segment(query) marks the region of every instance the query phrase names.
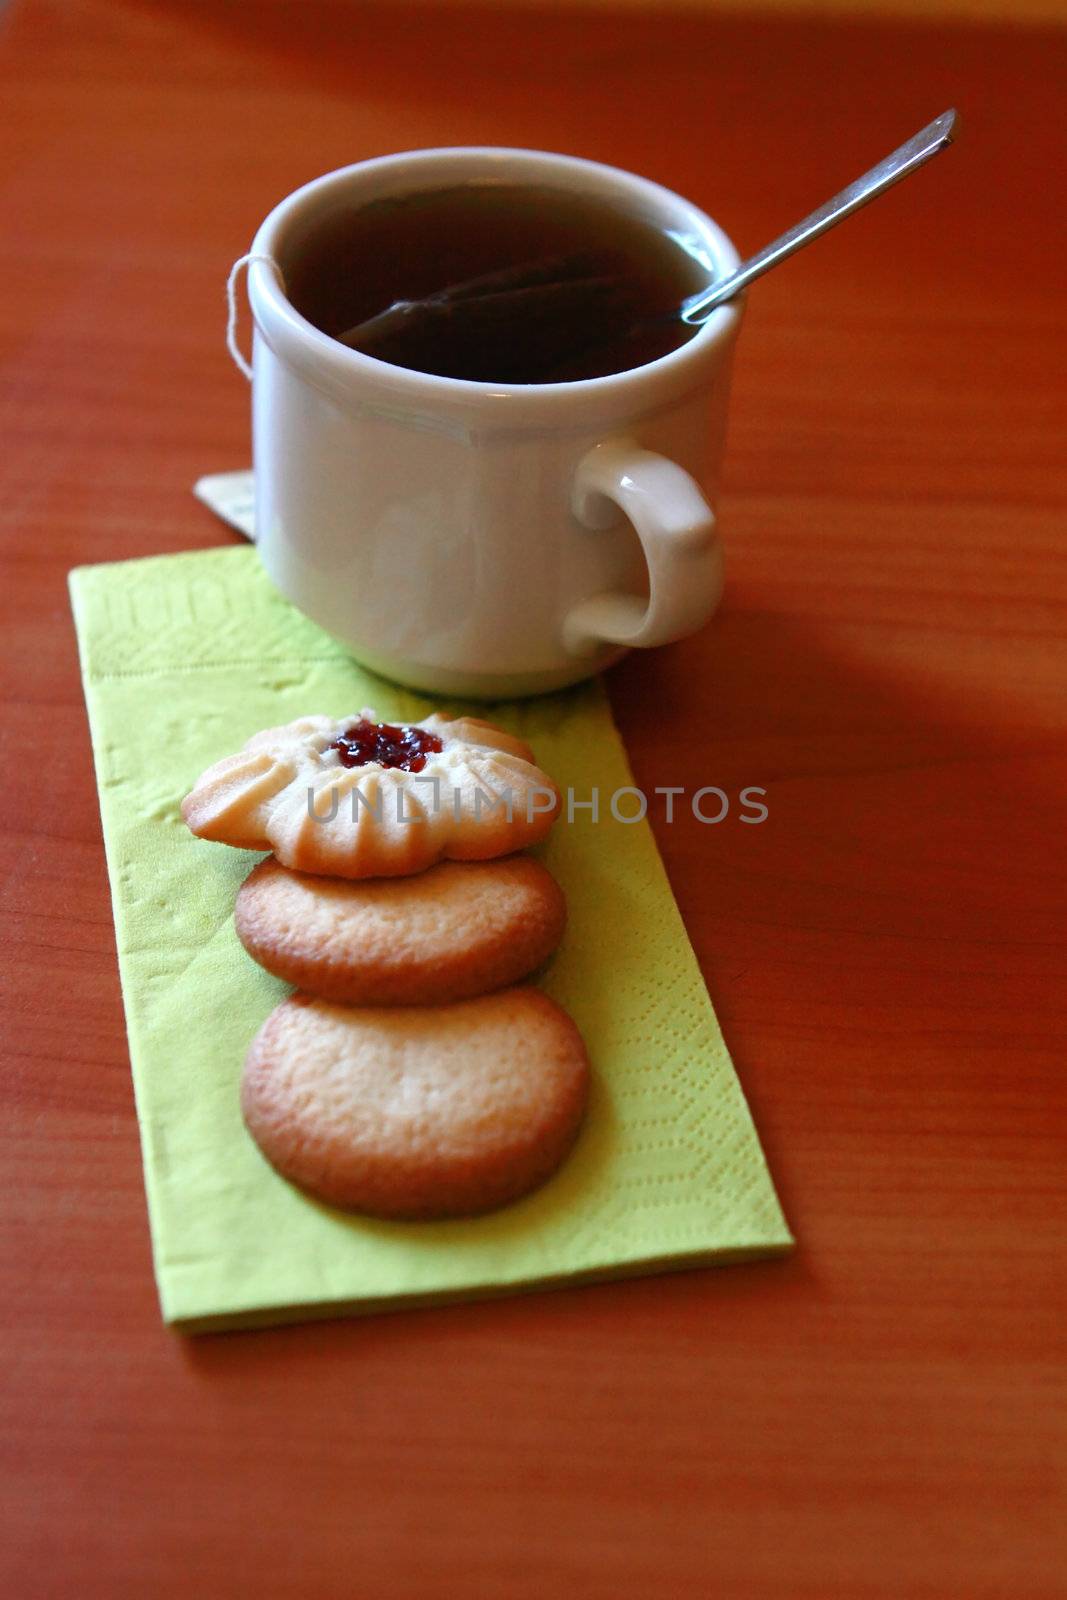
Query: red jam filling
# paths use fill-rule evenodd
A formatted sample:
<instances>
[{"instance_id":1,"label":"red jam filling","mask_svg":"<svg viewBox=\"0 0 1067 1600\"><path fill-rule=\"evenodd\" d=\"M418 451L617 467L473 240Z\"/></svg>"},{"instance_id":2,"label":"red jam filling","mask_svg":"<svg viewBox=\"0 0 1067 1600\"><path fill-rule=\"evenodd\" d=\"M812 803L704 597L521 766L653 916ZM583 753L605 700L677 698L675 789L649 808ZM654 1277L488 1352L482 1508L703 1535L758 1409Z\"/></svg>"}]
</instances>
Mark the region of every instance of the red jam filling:
<instances>
[{"instance_id":1,"label":"red jam filling","mask_svg":"<svg viewBox=\"0 0 1067 1600\"><path fill-rule=\"evenodd\" d=\"M419 773L425 767L427 755L443 750L443 742L439 737L417 726L400 726L361 719L338 736L328 748L338 750L341 765L348 769L372 764Z\"/></svg>"}]
</instances>

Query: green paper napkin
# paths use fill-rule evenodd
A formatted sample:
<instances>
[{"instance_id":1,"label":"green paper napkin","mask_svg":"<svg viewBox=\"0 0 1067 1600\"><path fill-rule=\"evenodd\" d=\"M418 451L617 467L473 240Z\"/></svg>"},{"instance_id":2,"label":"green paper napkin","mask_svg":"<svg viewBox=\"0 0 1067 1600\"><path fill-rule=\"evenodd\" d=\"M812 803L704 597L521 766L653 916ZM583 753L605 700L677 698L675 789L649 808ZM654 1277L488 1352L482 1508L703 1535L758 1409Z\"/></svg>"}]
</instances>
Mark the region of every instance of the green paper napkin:
<instances>
[{"instance_id":1,"label":"green paper napkin","mask_svg":"<svg viewBox=\"0 0 1067 1600\"><path fill-rule=\"evenodd\" d=\"M791 1244L749 1115L647 824L593 823L588 810L556 825L543 855L569 896L570 918L566 941L541 981L575 1018L588 1044L596 1079L587 1121L571 1160L542 1190L501 1212L477 1220L426 1224L383 1223L340 1213L307 1198L272 1172L243 1128L237 1086L248 1041L287 987L253 964L235 938L232 915L235 894L256 856L194 839L179 819L178 802L202 769L260 729L313 711L341 715L368 704L389 720L416 720L434 703L373 677L271 589L253 549L227 549L77 569L70 579L99 789L158 1284L165 1319L191 1328L285 1319L441 1296L458 1296L782 1250ZM531 742L542 765L580 800L599 786L603 801L632 778L600 684L484 712Z\"/></svg>"}]
</instances>

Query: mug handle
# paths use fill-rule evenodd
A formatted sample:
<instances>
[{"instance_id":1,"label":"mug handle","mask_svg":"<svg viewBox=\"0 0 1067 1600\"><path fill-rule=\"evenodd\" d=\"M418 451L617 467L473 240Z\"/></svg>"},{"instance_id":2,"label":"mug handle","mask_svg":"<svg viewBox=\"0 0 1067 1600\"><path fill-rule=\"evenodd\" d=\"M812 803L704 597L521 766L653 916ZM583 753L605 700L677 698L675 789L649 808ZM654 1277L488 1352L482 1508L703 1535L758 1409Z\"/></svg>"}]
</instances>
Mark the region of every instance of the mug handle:
<instances>
[{"instance_id":1,"label":"mug handle","mask_svg":"<svg viewBox=\"0 0 1067 1600\"><path fill-rule=\"evenodd\" d=\"M590 530L604 530L618 524L621 514L630 520L640 540L649 569L649 600L620 592L608 592L580 602L563 620L563 641L572 655L590 655L606 643L629 647L652 647L675 641L696 632L715 612L723 588L723 556L714 514L694 479L673 461L625 439L601 442L578 463L572 493L572 509L579 522Z\"/></svg>"}]
</instances>

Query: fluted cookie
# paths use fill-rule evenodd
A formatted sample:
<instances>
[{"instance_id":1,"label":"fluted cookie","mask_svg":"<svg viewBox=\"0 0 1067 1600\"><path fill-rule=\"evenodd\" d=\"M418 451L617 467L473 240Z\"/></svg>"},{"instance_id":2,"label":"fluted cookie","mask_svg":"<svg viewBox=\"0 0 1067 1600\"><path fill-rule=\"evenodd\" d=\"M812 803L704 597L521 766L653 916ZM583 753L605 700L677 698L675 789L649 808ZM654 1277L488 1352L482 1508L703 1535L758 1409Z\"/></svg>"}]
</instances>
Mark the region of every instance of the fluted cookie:
<instances>
[{"instance_id":1,"label":"fluted cookie","mask_svg":"<svg viewBox=\"0 0 1067 1600\"><path fill-rule=\"evenodd\" d=\"M317 996L351 1004L404 1005L438 1003L471 997L519 981L546 960L560 942L566 921L565 898L554 878L540 863L521 853L487 862L442 862L417 876L353 880L292 872L270 857L255 868L238 893L234 915L238 935L247 952L271 973Z\"/></svg>"},{"instance_id":2,"label":"fluted cookie","mask_svg":"<svg viewBox=\"0 0 1067 1600\"><path fill-rule=\"evenodd\" d=\"M257 1034L246 1059L242 1085L242 1107L246 1125L267 1159L283 1176L326 1202L384 1218L428 1219L474 1215L507 1204L542 1183L561 1164L577 1134L586 1102L589 1066L580 1034L568 1015L538 990L522 986L448 1005L420 1008L346 1008L299 993L277 1006Z\"/></svg>"},{"instance_id":3,"label":"fluted cookie","mask_svg":"<svg viewBox=\"0 0 1067 1600\"><path fill-rule=\"evenodd\" d=\"M449 719L436 713L415 724L381 723L371 709L349 718L310 717L254 735L240 752L216 763L203 773L180 807L186 824L201 837L249 849L272 850L280 863L300 871L351 878L414 874L443 859L487 860L522 849L545 837L559 808L559 792L523 742L488 723L469 718Z\"/></svg>"}]
</instances>

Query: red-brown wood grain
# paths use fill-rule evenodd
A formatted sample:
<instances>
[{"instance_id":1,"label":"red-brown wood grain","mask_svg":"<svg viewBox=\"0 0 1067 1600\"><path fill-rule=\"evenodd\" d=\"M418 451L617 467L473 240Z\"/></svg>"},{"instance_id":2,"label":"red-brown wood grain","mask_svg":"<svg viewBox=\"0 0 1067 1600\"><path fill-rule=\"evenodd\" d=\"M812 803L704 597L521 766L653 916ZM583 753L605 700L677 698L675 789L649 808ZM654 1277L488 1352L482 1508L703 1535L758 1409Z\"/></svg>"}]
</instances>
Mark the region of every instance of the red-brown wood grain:
<instances>
[{"instance_id":1,"label":"red-brown wood grain","mask_svg":"<svg viewBox=\"0 0 1067 1600\"><path fill-rule=\"evenodd\" d=\"M125 0L17 0L0 18L0 317L3 567L3 1152L1 1592L21 1600L153 1596L542 1600L715 1596L717 1600L1049 1600L1065 1591L1064 750L1064 360L1060 318L1063 36L1052 32L651 15ZM64 577L71 565L221 543L231 536L188 494L194 477L248 460L248 395L222 346L222 282L265 211L301 180L360 157L415 145L488 141L563 149L636 169L694 197L752 250L950 103L965 117L959 148L752 290L739 358L722 516L731 567L723 615L698 640L618 668L611 692L640 783L766 784L771 817L763 827L659 826L662 851L799 1242L791 1260L283 1330L186 1340L163 1329L156 1308L101 839Z\"/></svg>"}]
</instances>

